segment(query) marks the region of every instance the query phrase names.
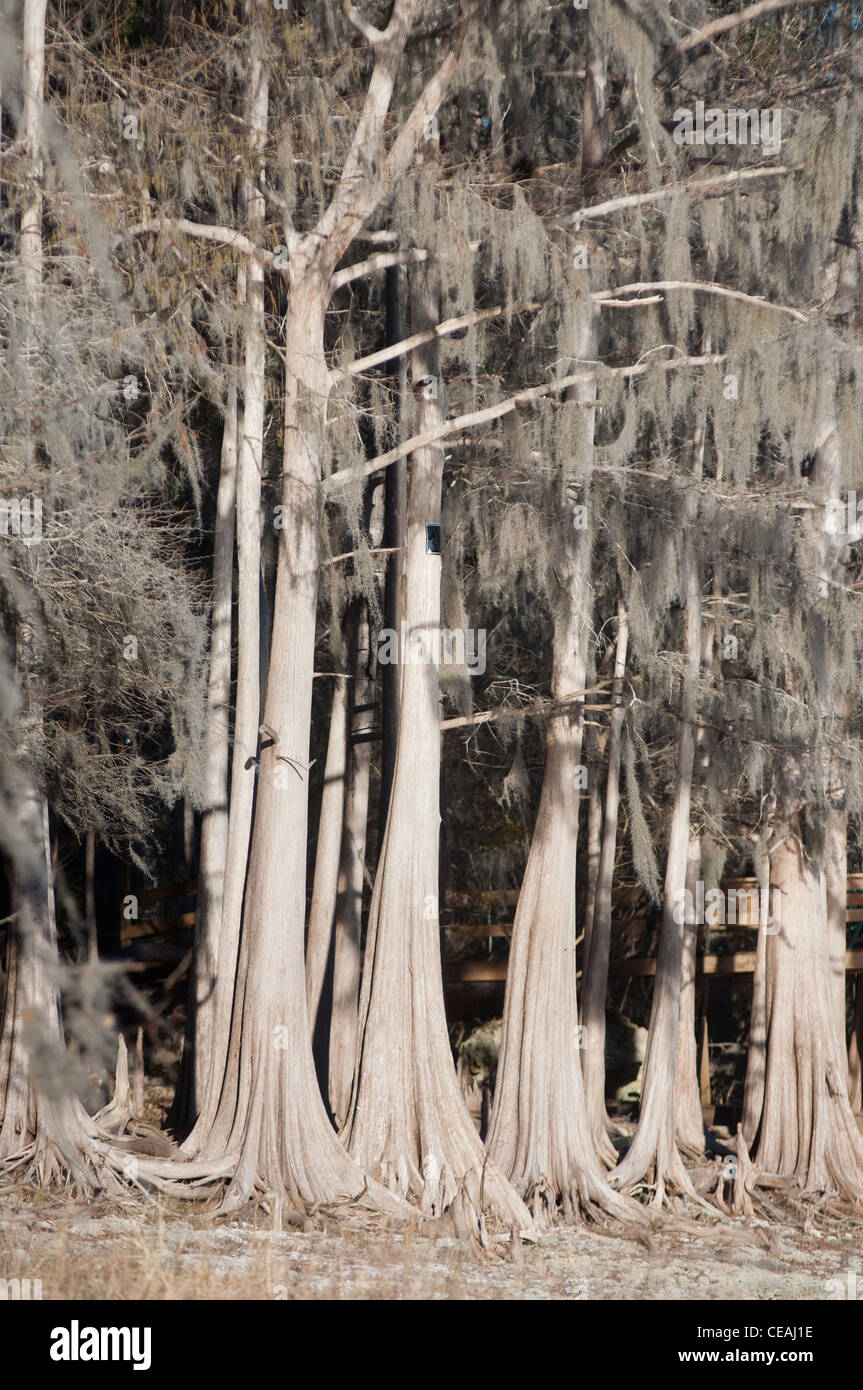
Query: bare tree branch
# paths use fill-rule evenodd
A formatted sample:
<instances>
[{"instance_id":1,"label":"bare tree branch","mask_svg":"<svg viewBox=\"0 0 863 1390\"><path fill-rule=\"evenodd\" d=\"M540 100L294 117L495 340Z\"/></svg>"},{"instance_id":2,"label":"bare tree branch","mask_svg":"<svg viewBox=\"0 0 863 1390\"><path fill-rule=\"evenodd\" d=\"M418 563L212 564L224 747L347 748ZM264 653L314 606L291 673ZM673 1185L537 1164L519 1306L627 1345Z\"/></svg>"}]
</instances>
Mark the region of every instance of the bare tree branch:
<instances>
[{"instance_id":1,"label":"bare tree branch","mask_svg":"<svg viewBox=\"0 0 863 1390\"><path fill-rule=\"evenodd\" d=\"M330 291L334 292L345 285L368 274L395 266L411 263L421 263L428 259L428 251L420 247L388 252L381 252L336 272L330 278Z\"/></svg>"},{"instance_id":2,"label":"bare tree branch","mask_svg":"<svg viewBox=\"0 0 863 1390\"><path fill-rule=\"evenodd\" d=\"M384 31L378 29L363 18L349 0L342 0L342 9L345 16L348 20L366 40L373 47L384 41L386 35Z\"/></svg>"},{"instance_id":3,"label":"bare tree branch","mask_svg":"<svg viewBox=\"0 0 863 1390\"><path fill-rule=\"evenodd\" d=\"M605 695L611 682L604 680L588 688L573 693L558 700L539 698L521 706L503 707L496 709L480 711L471 715L454 717L440 721L441 731L474 726L511 717L521 717L540 716L562 711L572 704L582 702L587 695ZM614 708L610 705L585 705L584 709L603 709Z\"/></svg>"},{"instance_id":4,"label":"bare tree branch","mask_svg":"<svg viewBox=\"0 0 863 1390\"><path fill-rule=\"evenodd\" d=\"M639 363L626 368L606 368L569 375L555 382L529 388L489 407L447 420L435 428L408 439L384 454L378 456L359 469L346 469L330 476L326 482L329 492L345 485L357 477L369 476L421 448L425 448L464 429L489 422L507 415L522 406L547 396L564 392L571 386L592 381L616 378L631 379L645 375L651 371L671 371L686 367L699 367L723 364L727 354L712 354L703 356L685 356L656 364Z\"/></svg>"},{"instance_id":5,"label":"bare tree branch","mask_svg":"<svg viewBox=\"0 0 863 1390\"><path fill-rule=\"evenodd\" d=\"M367 274L404 264L425 262L428 258L428 250L421 248L411 248L397 251L380 253L335 272L330 279L330 288L331 292ZM475 253L482 244L478 241L473 241L468 244L468 249Z\"/></svg>"},{"instance_id":6,"label":"bare tree branch","mask_svg":"<svg viewBox=\"0 0 863 1390\"><path fill-rule=\"evenodd\" d=\"M753 306L774 311L789 316L802 323L809 323L808 316L795 308L765 300L761 297L751 295L708 282L662 281L660 282L642 282L619 286L595 293L591 296L594 302L607 302L612 300L614 296L644 292L682 290L705 293L746 303ZM630 304L649 301L630 300L625 303Z\"/></svg>"},{"instance_id":7,"label":"bare tree branch","mask_svg":"<svg viewBox=\"0 0 863 1390\"><path fill-rule=\"evenodd\" d=\"M313 230L302 239L300 254L306 271L316 265L327 279L336 265L379 202L382 192L382 148L387 115L389 111L397 74L409 34L422 7L421 0L395 0L389 24L383 34L373 40L375 60L364 103L335 193Z\"/></svg>"},{"instance_id":8,"label":"bare tree branch","mask_svg":"<svg viewBox=\"0 0 863 1390\"><path fill-rule=\"evenodd\" d=\"M657 70L655 76L683 54L736 27L767 14L786 8L808 6L823 3L823 0L757 0L757 2L740 11L719 17L690 33L676 45Z\"/></svg>"},{"instance_id":9,"label":"bare tree branch","mask_svg":"<svg viewBox=\"0 0 863 1390\"><path fill-rule=\"evenodd\" d=\"M703 193L730 192L738 185L757 179L772 177L797 171L789 166L778 165L774 167L742 170L720 176L671 184L658 189L636 194L625 195L583 208L572 214L571 220L577 227L582 221L596 219L624 209L658 201L678 195L693 196Z\"/></svg>"},{"instance_id":10,"label":"bare tree branch","mask_svg":"<svg viewBox=\"0 0 863 1390\"><path fill-rule=\"evenodd\" d=\"M399 357L436 338L443 338L470 326L491 320L506 313L505 305L492 308L474 311L445 321L429 329L349 363L347 367L335 370L332 374L335 381L357 375ZM510 313L515 314L537 310L542 307L540 300L512 307ZM662 297L658 296L653 300L630 301L642 303L661 302Z\"/></svg>"},{"instance_id":11,"label":"bare tree branch","mask_svg":"<svg viewBox=\"0 0 863 1390\"><path fill-rule=\"evenodd\" d=\"M173 231L197 238L223 244L270 265L276 261L276 253L257 246L244 234L234 229L214 224L198 224L182 218L152 218L126 229L126 235L135 236L166 231Z\"/></svg>"}]
</instances>

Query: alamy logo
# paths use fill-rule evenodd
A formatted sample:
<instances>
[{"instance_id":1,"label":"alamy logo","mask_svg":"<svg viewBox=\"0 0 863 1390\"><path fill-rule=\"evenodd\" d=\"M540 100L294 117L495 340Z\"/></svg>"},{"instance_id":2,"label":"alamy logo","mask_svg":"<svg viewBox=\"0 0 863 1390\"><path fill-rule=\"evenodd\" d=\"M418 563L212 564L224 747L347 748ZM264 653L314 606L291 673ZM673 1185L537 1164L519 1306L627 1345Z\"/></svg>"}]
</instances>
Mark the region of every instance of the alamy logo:
<instances>
[{"instance_id":1,"label":"alamy logo","mask_svg":"<svg viewBox=\"0 0 863 1390\"><path fill-rule=\"evenodd\" d=\"M726 892L718 888L712 888L706 891L703 880L697 880L694 894L687 888L676 893L672 916L677 925L706 925L711 928L728 925L739 925L761 926L767 936L780 932L781 892L776 887L772 890L752 888L730 889Z\"/></svg>"},{"instance_id":2,"label":"alamy logo","mask_svg":"<svg viewBox=\"0 0 863 1390\"><path fill-rule=\"evenodd\" d=\"M42 537L42 498L0 498L0 535L20 538L28 547L39 542Z\"/></svg>"},{"instance_id":3,"label":"alamy logo","mask_svg":"<svg viewBox=\"0 0 863 1390\"><path fill-rule=\"evenodd\" d=\"M0 1282L0 1300L15 1301L42 1301L42 1279L8 1279L2 1278Z\"/></svg>"},{"instance_id":4,"label":"alamy logo","mask_svg":"<svg viewBox=\"0 0 863 1390\"><path fill-rule=\"evenodd\" d=\"M860 1281L860 1289L858 1293L858 1267L856 1262L852 1262L847 1270L845 1279L838 1277L829 1279L825 1283L828 1298L832 1300L847 1301L863 1301L863 1280Z\"/></svg>"},{"instance_id":5,"label":"alamy logo","mask_svg":"<svg viewBox=\"0 0 863 1390\"><path fill-rule=\"evenodd\" d=\"M824 531L829 534L847 537L851 540L858 540L863 534L863 497L858 500L857 490L850 490L846 498L829 498L825 503L822 526Z\"/></svg>"},{"instance_id":6,"label":"alamy logo","mask_svg":"<svg viewBox=\"0 0 863 1390\"><path fill-rule=\"evenodd\" d=\"M417 665L465 665L472 675L482 675L486 668L486 630L433 628L428 630L417 628L411 630L407 623L401 623L401 635L394 629L386 628L380 630L378 638L378 662L382 665L396 664Z\"/></svg>"},{"instance_id":7,"label":"alamy logo","mask_svg":"<svg viewBox=\"0 0 863 1390\"><path fill-rule=\"evenodd\" d=\"M781 109L724 109L713 107L706 110L704 101L699 99L695 104L695 111L685 108L676 109L673 118L675 122L673 137L676 144L760 145L767 156L779 154L781 146Z\"/></svg>"},{"instance_id":8,"label":"alamy logo","mask_svg":"<svg viewBox=\"0 0 863 1390\"><path fill-rule=\"evenodd\" d=\"M149 1370L151 1363L151 1328L107 1327L80 1327L78 1320L72 1320L69 1327L55 1327L51 1333L50 1358L55 1361L132 1361L134 1370Z\"/></svg>"}]
</instances>

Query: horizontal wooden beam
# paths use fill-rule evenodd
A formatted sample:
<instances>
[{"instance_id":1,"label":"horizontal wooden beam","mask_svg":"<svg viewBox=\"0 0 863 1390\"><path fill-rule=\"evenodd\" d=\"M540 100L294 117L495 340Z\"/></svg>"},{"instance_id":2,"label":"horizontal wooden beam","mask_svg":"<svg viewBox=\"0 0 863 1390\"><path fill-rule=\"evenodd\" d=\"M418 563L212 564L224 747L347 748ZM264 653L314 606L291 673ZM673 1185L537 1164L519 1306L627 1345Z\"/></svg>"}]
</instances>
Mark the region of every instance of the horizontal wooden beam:
<instances>
[{"instance_id":1,"label":"horizontal wooden beam","mask_svg":"<svg viewBox=\"0 0 863 1390\"><path fill-rule=\"evenodd\" d=\"M696 973L697 977L713 976L724 977L752 974L755 969L756 951L741 951L706 955L699 961ZM507 975L507 962L491 961L464 961L446 963L447 983L458 984L504 981ZM657 957L640 957L611 962L608 975L613 978L629 978L650 977L656 974ZM863 971L863 948L846 951L846 970L852 972Z\"/></svg>"},{"instance_id":2,"label":"horizontal wooden beam","mask_svg":"<svg viewBox=\"0 0 863 1390\"><path fill-rule=\"evenodd\" d=\"M196 896L198 888L198 879L196 878L183 882L133 892L140 906L148 906L189 896Z\"/></svg>"},{"instance_id":3,"label":"horizontal wooden beam","mask_svg":"<svg viewBox=\"0 0 863 1390\"><path fill-rule=\"evenodd\" d=\"M486 923L450 924L445 925L443 929L454 936L483 939L488 937L503 938L509 939L512 934L513 926L512 922L490 924Z\"/></svg>"},{"instance_id":4,"label":"horizontal wooden beam","mask_svg":"<svg viewBox=\"0 0 863 1390\"><path fill-rule=\"evenodd\" d=\"M187 912L169 920L151 919L123 922L121 926L120 939L122 946L134 940L181 930L188 930L194 928L196 914L192 912Z\"/></svg>"},{"instance_id":5,"label":"horizontal wooden beam","mask_svg":"<svg viewBox=\"0 0 863 1390\"><path fill-rule=\"evenodd\" d=\"M695 977L713 976L726 977L753 973L755 969L756 951L742 951L720 954L706 954L698 963ZM609 967L609 976L616 978L636 978L656 975L657 957L639 957L612 962ZM846 971L853 972L863 971L863 948L846 951L845 964Z\"/></svg>"},{"instance_id":6,"label":"horizontal wooden beam","mask_svg":"<svg viewBox=\"0 0 863 1390\"><path fill-rule=\"evenodd\" d=\"M446 974L447 982L462 983L505 981L507 976L507 962L477 961L446 962Z\"/></svg>"}]
</instances>

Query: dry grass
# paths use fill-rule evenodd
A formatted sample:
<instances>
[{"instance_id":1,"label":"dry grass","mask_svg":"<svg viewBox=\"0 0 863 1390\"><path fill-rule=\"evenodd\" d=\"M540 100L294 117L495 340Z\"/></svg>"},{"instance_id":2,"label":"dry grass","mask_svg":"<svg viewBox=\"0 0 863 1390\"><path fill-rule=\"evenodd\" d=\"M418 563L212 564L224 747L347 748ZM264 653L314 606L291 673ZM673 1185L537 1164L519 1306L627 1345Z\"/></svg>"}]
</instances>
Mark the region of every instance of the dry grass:
<instances>
[{"instance_id":1,"label":"dry grass","mask_svg":"<svg viewBox=\"0 0 863 1390\"><path fill-rule=\"evenodd\" d=\"M133 1206L122 1212L102 1206L73 1207L39 1195L11 1194L0 1200L0 1278L40 1279L45 1300L425 1299L821 1299L827 1297L827 1280L848 1270L859 1241L859 1229L831 1222L805 1232L789 1226L771 1229L770 1250L738 1241L657 1235L652 1251L629 1240L581 1229L559 1228L533 1248L523 1247L515 1260L482 1260L453 1238L432 1240L398 1232L330 1224L313 1231L274 1232L262 1212L216 1223L199 1213Z\"/></svg>"}]
</instances>

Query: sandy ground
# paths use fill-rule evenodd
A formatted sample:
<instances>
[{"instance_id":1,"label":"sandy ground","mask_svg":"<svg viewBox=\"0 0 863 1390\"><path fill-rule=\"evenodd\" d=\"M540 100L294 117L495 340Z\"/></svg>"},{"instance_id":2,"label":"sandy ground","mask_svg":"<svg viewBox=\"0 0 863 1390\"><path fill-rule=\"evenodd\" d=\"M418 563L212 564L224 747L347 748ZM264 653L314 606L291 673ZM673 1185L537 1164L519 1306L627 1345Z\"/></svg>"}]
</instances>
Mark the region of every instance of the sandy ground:
<instances>
[{"instance_id":1,"label":"sandy ground","mask_svg":"<svg viewBox=\"0 0 863 1390\"><path fill-rule=\"evenodd\" d=\"M321 1230L277 1232L268 1227L265 1215L227 1221L139 1206L119 1213L108 1209L60 1207L56 1202L12 1194L0 1199L0 1279L42 1279L42 1300L135 1299L295 1299L738 1300L822 1300L840 1297L861 1262L862 1228L814 1212L806 1230L772 1222L729 1225L721 1238L654 1232L648 1241L601 1234L587 1228L557 1228L533 1246L522 1245L515 1258L479 1258L451 1236L437 1239L330 1223Z\"/></svg>"}]
</instances>

